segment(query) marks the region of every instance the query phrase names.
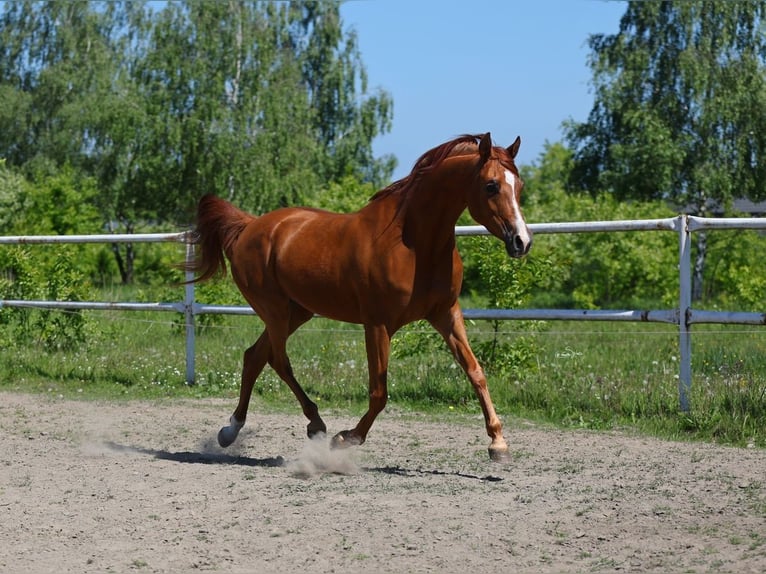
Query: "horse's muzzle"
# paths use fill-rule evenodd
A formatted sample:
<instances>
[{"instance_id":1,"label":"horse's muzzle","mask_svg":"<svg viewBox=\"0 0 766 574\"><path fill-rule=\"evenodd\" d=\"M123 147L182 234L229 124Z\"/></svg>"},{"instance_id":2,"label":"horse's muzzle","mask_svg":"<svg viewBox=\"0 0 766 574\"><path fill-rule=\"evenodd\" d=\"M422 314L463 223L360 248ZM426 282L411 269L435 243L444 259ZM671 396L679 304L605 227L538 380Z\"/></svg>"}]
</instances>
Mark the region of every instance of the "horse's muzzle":
<instances>
[{"instance_id":1,"label":"horse's muzzle","mask_svg":"<svg viewBox=\"0 0 766 574\"><path fill-rule=\"evenodd\" d=\"M526 229L524 235L513 232L509 232L504 235L504 239L506 250L509 256L515 258L520 258L528 253L532 244L532 235L530 230Z\"/></svg>"}]
</instances>

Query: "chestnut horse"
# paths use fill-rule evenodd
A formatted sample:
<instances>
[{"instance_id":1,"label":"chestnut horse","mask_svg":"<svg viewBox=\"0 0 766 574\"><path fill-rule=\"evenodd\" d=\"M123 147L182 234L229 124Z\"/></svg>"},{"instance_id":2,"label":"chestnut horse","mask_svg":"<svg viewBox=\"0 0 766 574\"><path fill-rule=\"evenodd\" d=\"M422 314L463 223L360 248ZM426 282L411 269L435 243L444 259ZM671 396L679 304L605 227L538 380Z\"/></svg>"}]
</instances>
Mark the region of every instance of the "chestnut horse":
<instances>
[{"instance_id":1,"label":"chestnut horse","mask_svg":"<svg viewBox=\"0 0 766 574\"><path fill-rule=\"evenodd\" d=\"M230 263L232 276L241 293L265 323L265 331L244 354L239 401L228 425L219 430L218 443L229 447L245 423L253 384L268 362L295 394L308 421L308 436L327 431L316 404L310 400L295 378L285 349L288 337L315 314L364 326L369 376L369 408L354 429L339 432L331 441L335 447L363 444L374 421L387 403L387 373L391 337L404 325L424 318L440 333L471 382L479 400L490 440L489 453L492 460L507 460L508 447L490 397L484 373L470 347L458 298L462 280L462 262L456 248L454 226L466 206L474 219L503 241L511 258L526 255L533 241L519 205L523 185L514 161L520 145L519 137L507 149L493 146L489 132L482 136L464 135L428 151L419 158L410 174L374 195L366 206L354 213L338 214L310 208L283 208L255 217L210 194L199 201L195 240L199 247L196 261L189 265L198 282L226 272L226 258Z\"/></svg>"}]
</instances>

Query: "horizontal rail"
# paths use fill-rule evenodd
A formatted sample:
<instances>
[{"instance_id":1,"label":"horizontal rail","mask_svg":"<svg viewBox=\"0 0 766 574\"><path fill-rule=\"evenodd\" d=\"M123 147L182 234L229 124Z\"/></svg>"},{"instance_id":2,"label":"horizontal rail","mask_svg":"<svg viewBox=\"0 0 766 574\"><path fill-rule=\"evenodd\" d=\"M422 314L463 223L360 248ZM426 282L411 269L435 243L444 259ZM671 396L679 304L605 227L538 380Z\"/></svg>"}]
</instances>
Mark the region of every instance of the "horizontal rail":
<instances>
[{"instance_id":1,"label":"horizontal rail","mask_svg":"<svg viewBox=\"0 0 766 574\"><path fill-rule=\"evenodd\" d=\"M690 309L688 315L688 324L697 324L706 323L725 324L732 323L737 324L760 325L766 325L766 313L728 312L711 311Z\"/></svg>"},{"instance_id":2,"label":"horizontal rail","mask_svg":"<svg viewBox=\"0 0 766 574\"><path fill-rule=\"evenodd\" d=\"M678 310L601 310L527 309L489 309L473 308L463 310L464 318L468 320L568 320L646 322L678 323ZM11 300L0 300L0 307L36 308L58 310L144 311L185 312L185 304L179 303L90 302ZM214 314L252 316L257 315L251 307L243 306L205 305L196 303L191 306L195 315ZM751 318L751 324L760 324L765 320L761 314L756 322L755 317ZM751 315L742 313L737 315Z\"/></svg>"},{"instance_id":3,"label":"horizontal rail","mask_svg":"<svg viewBox=\"0 0 766 574\"><path fill-rule=\"evenodd\" d=\"M0 300L0 307L34 308L71 311L76 310L99 310L122 311L148 311L185 312L185 305L182 303L149 303L127 302L98 302L76 301L45 301L23 300Z\"/></svg>"},{"instance_id":4,"label":"horizontal rail","mask_svg":"<svg viewBox=\"0 0 766 574\"><path fill-rule=\"evenodd\" d=\"M195 314L213 314L236 315L256 315L256 312L251 307L245 306L235 306L213 305L209 305L195 304L193 308Z\"/></svg>"},{"instance_id":5,"label":"horizontal rail","mask_svg":"<svg viewBox=\"0 0 766 574\"><path fill-rule=\"evenodd\" d=\"M465 319L472 320L565 320L645 322L657 322L678 324L679 316L678 310L587 310L573 309L569 310L561 309L465 309L463 313Z\"/></svg>"},{"instance_id":6,"label":"horizontal rail","mask_svg":"<svg viewBox=\"0 0 766 574\"><path fill-rule=\"evenodd\" d=\"M668 218L638 220L623 220L580 222L562 222L529 224L528 226L533 233L544 234L635 231L652 231L656 230L675 231L679 230L680 220L685 216L677 216ZM54 236L48 235L4 236L0 237L0 244L55 244L78 243L120 243L165 242L193 243L192 232L173 232L169 233L105 234L87 235L70 235ZM708 229L766 229L766 218L707 218L685 215L689 231ZM489 231L482 225L455 226L456 236L490 235Z\"/></svg>"},{"instance_id":7,"label":"horizontal rail","mask_svg":"<svg viewBox=\"0 0 766 574\"><path fill-rule=\"evenodd\" d=\"M55 244L78 243L128 243L151 242L170 242L193 243L192 234L187 232L169 233L104 234L96 235L72 235L50 236L43 235L11 236L0 237L0 244ZM626 231L677 230L679 217L659 219L576 222L565 222L534 224L529 224L530 231L539 234L578 233L610 231ZM455 226L455 234L459 236L480 235L490 235L489 231L483 226L479 225Z\"/></svg>"},{"instance_id":8,"label":"horizontal rail","mask_svg":"<svg viewBox=\"0 0 766 574\"><path fill-rule=\"evenodd\" d=\"M39 235L17 236L0 236L0 244L74 244L97 243L127 243L174 242L187 243L191 241L191 234L187 232L177 232L173 233L153 233L119 234L79 235L67 235L55 236Z\"/></svg>"},{"instance_id":9,"label":"horizontal rail","mask_svg":"<svg viewBox=\"0 0 766 574\"><path fill-rule=\"evenodd\" d=\"M688 228L691 232L699 230L722 229L766 229L766 218L708 218L692 216L688 216Z\"/></svg>"},{"instance_id":10,"label":"horizontal rail","mask_svg":"<svg viewBox=\"0 0 766 574\"><path fill-rule=\"evenodd\" d=\"M596 221L586 222L566 222L535 224L528 224L529 229L535 234L582 233L598 232L637 231L676 231L679 225L680 217L671 218L636 220ZM490 235L489 231L484 226L478 225L458 226L454 230L457 236L478 235Z\"/></svg>"}]
</instances>

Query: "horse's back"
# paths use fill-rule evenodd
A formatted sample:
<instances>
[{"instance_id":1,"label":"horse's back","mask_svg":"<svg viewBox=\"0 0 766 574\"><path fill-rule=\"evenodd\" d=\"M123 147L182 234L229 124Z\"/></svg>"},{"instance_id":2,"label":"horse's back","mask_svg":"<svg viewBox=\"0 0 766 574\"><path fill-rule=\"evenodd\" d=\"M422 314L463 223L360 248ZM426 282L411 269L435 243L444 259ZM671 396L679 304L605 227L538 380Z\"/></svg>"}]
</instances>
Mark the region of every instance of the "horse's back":
<instances>
[{"instance_id":1,"label":"horse's back","mask_svg":"<svg viewBox=\"0 0 766 574\"><path fill-rule=\"evenodd\" d=\"M366 210L349 214L340 214L314 209L284 208L262 215L242 233L232 265L238 283L252 305L254 298L263 301L275 292L320 315L352 323L365 323L377 321L379 315L398 316L411 300L415 266L413 253L402 243L400 231L384 213Z\"/></svg>"}]
</instances>

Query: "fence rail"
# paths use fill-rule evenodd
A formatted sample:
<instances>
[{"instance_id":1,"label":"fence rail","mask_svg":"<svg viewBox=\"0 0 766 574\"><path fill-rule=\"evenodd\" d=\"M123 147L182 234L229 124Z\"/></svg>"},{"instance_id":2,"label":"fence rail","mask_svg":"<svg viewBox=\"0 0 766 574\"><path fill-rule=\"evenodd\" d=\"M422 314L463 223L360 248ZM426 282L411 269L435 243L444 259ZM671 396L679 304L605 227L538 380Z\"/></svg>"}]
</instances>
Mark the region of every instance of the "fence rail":
<instances>
[{"instance_id":1,"label":"fence rail","mask_svg":"<svg viewBox=\"0 0 766 574\"><path fill-rule=\"evenodd\" d=\"M673 218L657 219L529 224L534 234L658 231L672 231L677 233L679 241L679 295L677 308L668 310L590 310L568 309L464 309L465 319L488 320L547 320L657 322L677 325L679 334L679 405L682 411L690 410L689 399L692 379L691 364L691 325L700 323L739 324L766 326L766 313L697 310L691 307L691 235L694 231L721 229L755 229L766 230L766 218L709 218L681 215ZM195 316L207 313L245 315L256 314L248 307L199 304L195 300L194 284L190 283L185 286L184 301L167 303L93 302L0 300L0 307L17 307L71 310L152 311L178 312L185 315L186 335L186 382L192 384L195 379ZM147 242L174 242L185 243L187 261L194 257L194 247L191 235L187 232L176 233L79 235L63 236L0 236L0 244L130 243ZM484 226L459 226L454 229L457 236L476 235L490 235Z\"/></svg>"}]
</instances>

